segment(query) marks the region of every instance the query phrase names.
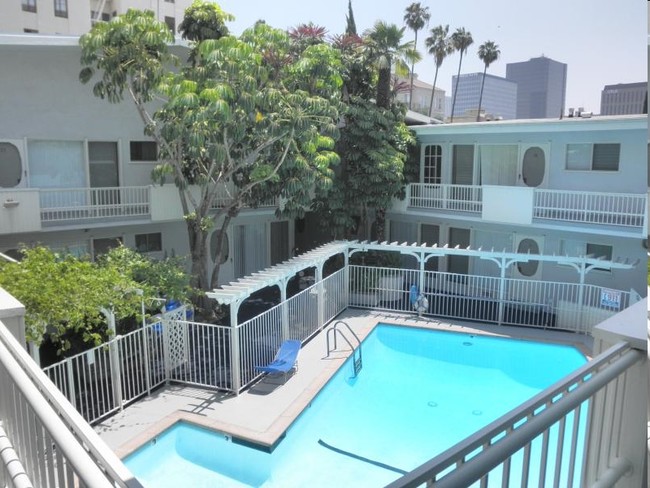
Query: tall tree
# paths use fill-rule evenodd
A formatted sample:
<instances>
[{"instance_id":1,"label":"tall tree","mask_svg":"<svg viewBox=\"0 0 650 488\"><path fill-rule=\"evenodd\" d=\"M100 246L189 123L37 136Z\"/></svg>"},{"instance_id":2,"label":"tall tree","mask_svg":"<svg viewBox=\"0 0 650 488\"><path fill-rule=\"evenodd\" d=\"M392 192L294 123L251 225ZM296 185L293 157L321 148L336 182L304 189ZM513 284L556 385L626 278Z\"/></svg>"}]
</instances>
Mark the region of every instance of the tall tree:
<instances>
[{"instance_id":1,"label":"tall tree","mask_svg":"<svg viewBox=\"0 0 650 488\"><path fill-rule=\"evenodd\" d=\"M194 285L204 291L217 286L222 239L231 221L241 208L282 196L287 200L282 210L287 215L299 215L310 202L310 192L315 188L331 186L332 166L339 158L332 150L338 129L341 80L338 53L328 45L318 44L296 54L287 33L259 24L244 32L240 38L229 36L201 41L196 48L198 55L197 64L178 71L165 65L169 34L165 33L165 24L156 21L152 13L131 10L109 23L100 23L80 39L83 69L80 74L81 82L87 82L100 75L93 88L95 94L112 102L120 102L125 94L132 99L145 125L145 130L159 145L159 163L154 176L158 181L170 174L177 185L188 231ZM217 256L211 274L207 268L208 256L207 239L212 228L218 224ZM218 191L233 189L231 200L217 205ZM162 104L152 112L149 103L156 96Z\"/></svg>"},{"instance_id":2,"label":"tall tree","mask_svg":"<svg viewBox=\"0 0 650 488\"><path fill-rule=\"evenodd\" d=\"M434 56L436 68L428 113L430 117L432 116L433 104L434 102L438 71L444 60L447 56L453 52L454 48L449 37L449 25L440 25L430 30L430 36L425 39L425 44L429 53Z\"/></svg>"},{"instance_id":3,"label":"tall tree","mask_svg":"<svg viewBox=\"0 0 650 488\"><path fill-rule=\"evenodd\" d=\"M451 41L453 46L456 51L460 52L460 55L458 71L453 97L451 115L451 122L453 122L455 106L457 95L458 86L463 57L469 47L473 42L472 34L461 27L456 30L451 36Z\"/></svg>"},{"instance_id":4,"label":"tall tree","mask_svg":"<svg viewBox=\"0 0 650 488\"><path fill-rule=\"evenodd\" d=\"M378 74L376 102L378 106L386 109L390 107L391 97L391 71L394 64L397 73L405 73L408 69L407 61L418 61L420 57L414 47L412 42L401 43L405 28L400 28L393 24L388 24L382 21L377 21L373 28L365 32L365 39L368 49L370 60L377 66Z\"/></svg>"},{"instance_id":5,"label":"tall tree","mask_svg":"<svg viewBox=\"0 0 650 488\"><path fill-rule=\"evenodd\" d=\"M407 26L414 31L414 49L417 49L418 32L429 22L431 16L428 7L423 7L420 2L414 2L407 7L405 12L404 19ZM414 61L412 61L410 72L410 77L409 104L408 106L410 110L412 106L414 77Z\"/></svg>"},{"instance_id":6,"label":"tall tree","mask_svg":"<svg viewBox=\"0 0 650 488\"><path fill-rule=\"evenodd\" d=\"M351 0L349 0L348 5L348 13L346 17L346 24L345 35L350 36L357 36L357 30L353 12L352 7Z\"/></svg>"},{"instance_id":7,"label":"tall tree","mask_svg":"<svg viewBox=\"0 0 650 488\"><path fill-rule=\"evenodd\" d=\"M390 102L390 109L382 108L375 103L377 77L376 73L377 63L370 60L373 54L365 43L357 36L339 36L334 38L334 45L341 53L343 68L343 98L345 105L341 127L341 136L335 148L341 159L332 188L328 193L317 198L312 207L335 238L371 239L371 225L374 215L376 226L376 238L383 239L384 214L394 198L404 193L404 163L409 145L414 144L414 137L404 123L404 106Z\"/></svg>"},{"instance_id":8,"label":"tall tree","mask_svg":"<svg viewBox=\"0 0 650 488\"><path fill-rule=\"evenodd\" d=\"M487 41L478 47L478 57L484 62L484 71L481 86L477 117L476 121L480 121L480 115L485 78L487 68L495 61L499 58L500 52L497 44L492 41Z\"/></svg>"}]
</instances>

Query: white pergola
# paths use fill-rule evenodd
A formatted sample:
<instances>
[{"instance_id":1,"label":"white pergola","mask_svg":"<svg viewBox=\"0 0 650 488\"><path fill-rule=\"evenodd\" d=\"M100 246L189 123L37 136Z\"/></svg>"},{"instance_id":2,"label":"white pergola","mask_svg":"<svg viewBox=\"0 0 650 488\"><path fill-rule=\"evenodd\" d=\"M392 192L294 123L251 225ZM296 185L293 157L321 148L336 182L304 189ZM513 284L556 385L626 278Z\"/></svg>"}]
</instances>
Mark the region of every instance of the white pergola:
<instances>
[{"instance_id":1,"label":"white pergola","mask_svg":"<svg viewBox=\"0 0 650 488\"><path fill-rule=\"evenodd\" d=\"M287 282L299 272L312 267L316 269L315 284L323 280L323 267L326 261L337 254L342 254L344 259L344 268L347 275L349 257L355 253L371 251L383 251L398 252L403 255L413 256L418 261L420 273L420 290L422 286L426 262L432 258L454 255L465 256L492 261L499 267L502 287L507 270L512 264L533 261L550 262L567 265L576 270L579 276L579 283L584 285L586 275L594 269L630 269L638 265L638 260L632 262L628 260L608 260L603 257L588 255L578 256L519 253L502 250L454 247L412 243L355 241L333 241L279 264L244 277L207 293L208 297L214 299L221 304L230 306L230 314L231 326L236 327L238 309L242 302L255 292L270 286L279 286L282 303L286 300ZM320 299L319 308L323 305Z\"/></svg>"}]
</instances>

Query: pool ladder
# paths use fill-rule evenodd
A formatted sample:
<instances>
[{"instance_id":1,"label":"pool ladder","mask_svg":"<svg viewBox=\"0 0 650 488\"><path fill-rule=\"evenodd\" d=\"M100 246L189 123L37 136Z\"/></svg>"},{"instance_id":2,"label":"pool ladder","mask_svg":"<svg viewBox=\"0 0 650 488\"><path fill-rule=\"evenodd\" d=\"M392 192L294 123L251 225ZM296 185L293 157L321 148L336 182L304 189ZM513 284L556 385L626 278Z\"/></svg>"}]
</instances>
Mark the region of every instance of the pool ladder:
<instances>
[{"instance_id":1,"label":"pool ladder","mask_svg":"<svg viewBox=\"0 0 650 488\"><path fill-rule=\"evenodd\" d=\"M352 350L353 358L354 376L356 377L362 368L362 360L361 343L359 338L347 323L339 319L331 328L327 330L327 356L329 356L330 352L337 349L337 335L339 335L349 346ZM339 325L345 326L347 330L353 337L357 343L356 347L351 343L347 336L345 331L340 329ZM333 339L333 347L331 347L330 339Z\"/></svg>"}]
</instances>

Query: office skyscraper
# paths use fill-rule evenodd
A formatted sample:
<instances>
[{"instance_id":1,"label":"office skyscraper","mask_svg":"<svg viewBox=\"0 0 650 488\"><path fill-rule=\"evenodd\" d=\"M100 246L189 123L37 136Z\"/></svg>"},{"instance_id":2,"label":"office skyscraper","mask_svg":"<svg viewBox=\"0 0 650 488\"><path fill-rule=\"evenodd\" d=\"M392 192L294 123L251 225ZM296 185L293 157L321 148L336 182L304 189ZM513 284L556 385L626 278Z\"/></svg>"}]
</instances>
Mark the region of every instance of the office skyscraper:
<instances>
[{"instance_id":1,"label":"office skyscraper","mask_svg":"<svg viewBox=\"0 0 650 488\"><path fill-rule=\"evenodd\" d=\"M559 118L565 109L565 105L567 70L567 65L542 56L537 58L533 58L526 62L510 63L506 65L506 78L517 83L517 103L516 118L520 119L535 118Z\"/></svg>"},{"instance_id":2,"label":"office skyscraper","mask_svg":"<svg viewBox=\"0 0 650 488\"><path fill-rule=\"evenodd\" d=\"M512 119L516 118L517 84L502 77L486 74L481 105L481 110L495 117L505 119ZM475 73L461 74L459 79L454 116L462 117L469 111L478 109L483 73ZM452 90L455 89L457 76L453 75L452 80Z\"/></svg>"},{"instance_id":3,"label":"office skyscraper","mask_svg":"<svg viewBox=\"0 0 650 488\"><path fill-rule=\"evenodd\" d=\"M601 93L600 115L614 115L637 114L643 113L645 100L646 101L648 86L647 82L639 82L637 83L631 83L611 85L606 85Z\"/></svg>"}]
</instances>

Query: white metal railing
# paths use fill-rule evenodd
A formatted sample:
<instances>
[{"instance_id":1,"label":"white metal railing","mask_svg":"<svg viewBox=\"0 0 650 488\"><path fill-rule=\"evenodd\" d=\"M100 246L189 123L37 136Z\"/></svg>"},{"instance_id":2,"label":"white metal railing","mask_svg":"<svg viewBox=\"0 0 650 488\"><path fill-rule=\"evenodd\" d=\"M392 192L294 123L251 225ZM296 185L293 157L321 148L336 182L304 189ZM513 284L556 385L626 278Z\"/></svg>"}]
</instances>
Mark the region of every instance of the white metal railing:
<instances>
[{"instance_id":1,"label":"white metal railing","mask_svg":"<svg viewBox=\"0 0 650 488\"><path fill-rule=\"evenodd\" d=\"M619 396L624 395L623 388L635 388L624 381L626 371L643 359L643 354L623 342L610 348L579 369L479 431L389 485L389 488L417 487L425 483L436 488L511 486L545 486L584 487L585 442L588 430L587 417L597 393L615 382ZM616 447L621 441L620 437L624 420L622 404L618 403L610 411L606 421L612 424L606 436L598 439L599 444ZM614 486L630 467L623 459L615 468L598 474L597 478L609 480L601 486Z\"/></svg>"},{"instance_id":2,"label":"white metal railing","mask_svg":"<svg viewBox=\"0 0 650 488\"><path fill-rule=\"evenodd\" d=\"M409 301L409 289L414 284L425 295L430 305L426 314L443 317L474 320L499 324L532 326L546 328L550 327L589 334L595 325L630 305L630 292L618 291L619 304L615 308L602 303L603 287L592 285L470 275L463 275L443 272L388 268L350 265L350 306L377 308L412 313L413 308Z\"/></svg>"},{"instance_id":3,"label":"white metal railing","mask_svg":"<svg viewBox=\"0 0 650 488\"><path fill-rule=\"evenodd\" d=\"M62 394L37 367L26 352L1 321L0 324L0 420L1 424L0 441L4 447L1 455L0 480L11 486L10 474L18 476L16 486L61 487L91 486L96 487L141 487L139 483L115 455L103 442ZM20 460L20 465L10 466L6 463Z\"/></svg>"},{"instance_id":4,"label":"white metal railing","mask_svg":"<svg viewBox=\"0 0 650 488\"><path fill-rule=\"evenodd\" d=\"M644 224L648 197L644 194L605 193L601 192L579 192L567 190L535 189L534 190L533 218L592 224L597 224L643 228ZM483 205L483 194L481 185L422 184L415 183L407 186L407 197L408 205L413 208L425 208L474 213L481 213Z\"/></svg>"},{"instance_id":5,"label":"white metal railing","mask_svg":"<svg viewBox=\"0 0 650 488\"><path fill-rule=\"evenodd\" d=\"M566 221L582 223L590 223L643 228L647 204L647 194L625 194L569 191L557 190L535 189L534 204L534 218Z\"/></svg>"},{"instance_id":6,"label":"white metal railing","mask_svg":"<svg viewBox=\"0 0 650 488\"><path fill-rule=\"evenodd\" d=\"M90 220L114 218L150 217L150 186L133 187L79 188L39 189L42 223L54 223L67 221Z\"/></svg>"},{"instance_id":7,"label":"white metal railing","mask_svg":"<svg viewBox=\"0 0 650 488\"><path fill-rule=\"evenodd\" d=\"M116 337L104 344L63 360L42 370L88 423L93 423L122 408L167 380L165 369L163 323L159 321L125 335Z\"/></svg>"},{"instance_id":8,"label":"white metal railing","mask_svg":"<svg viewBox=\"0 0 650 488\"><path fill-rule=\"evenodd\" d=\"M414 183L407 186L407 190L408 206L415 208L427 208L476 213L482 212L482 187L478 185L429 184Z\"/></svg>"}]
</instances>

